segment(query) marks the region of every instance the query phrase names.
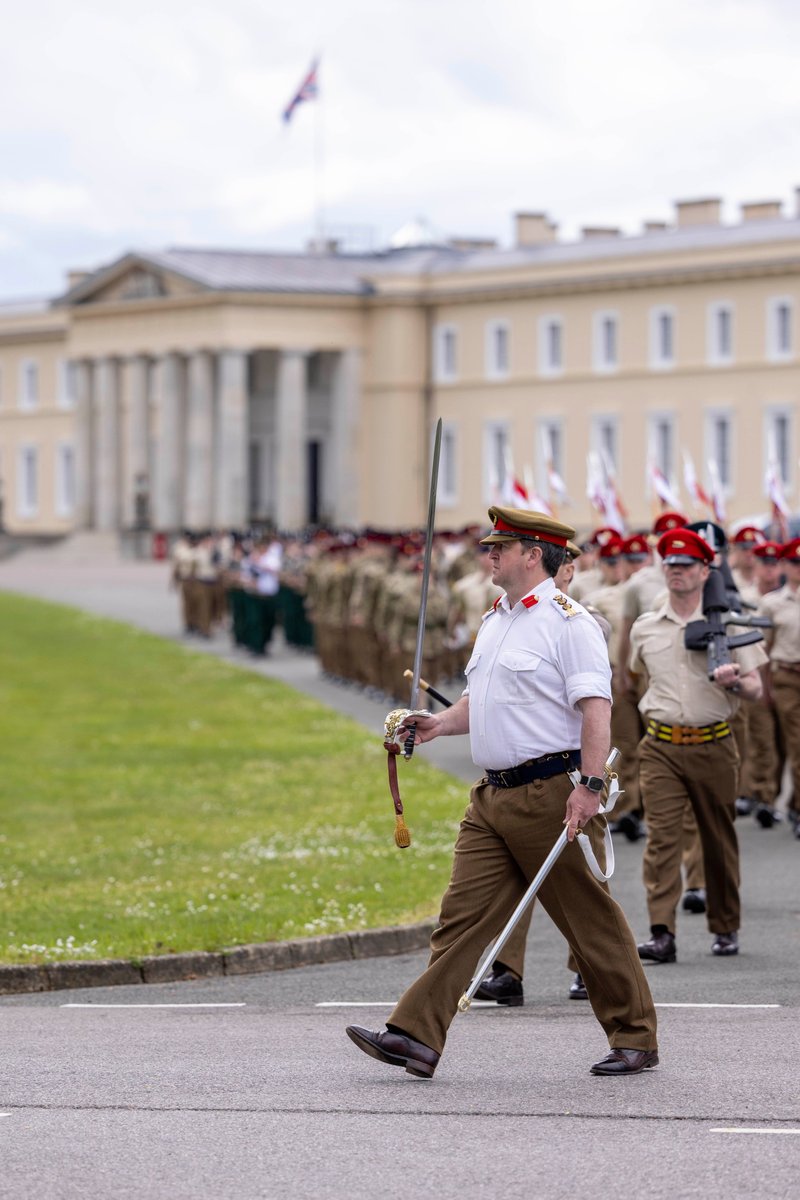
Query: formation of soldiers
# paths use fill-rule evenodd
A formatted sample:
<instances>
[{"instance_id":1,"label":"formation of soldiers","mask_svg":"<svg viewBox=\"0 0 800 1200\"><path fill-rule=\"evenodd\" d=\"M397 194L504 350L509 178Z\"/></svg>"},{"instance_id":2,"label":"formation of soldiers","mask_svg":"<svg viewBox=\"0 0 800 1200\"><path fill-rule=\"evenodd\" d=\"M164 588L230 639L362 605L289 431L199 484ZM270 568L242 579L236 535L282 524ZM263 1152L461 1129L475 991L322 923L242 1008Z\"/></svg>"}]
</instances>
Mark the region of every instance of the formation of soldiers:
<instances>
[{"instance_id":1,"label":"formation of soldiers","mask_svg":"<svg viewBox=\"0 0 800 1200\"><path fill-rule=\"evenodd\" d=\"M278 539L274 534L186 534L173 551L173 578L180 592L186 633L209 638L216 628L228 627L235 643L256 656L268 653L273 630L280 622L287 642L298 649L314 649L325 676L363 689L390 705L408 700L406 672L413 662L420 601L424 542L418 533L397 535L369 530L359 534L318 531L306 537ZM774 627L765 634L771 662L765 670L763 700L742 704L733 725L742 764L737 810L769 828L783 819L776 806L788 761L794 786L786 816L800 837L800 589L800 539L781 546L753 527L741 528L729 542L720 528L702 527L728 562L743 610L768 615ZM571 547L575 576L561 587L596 615L606 633L613 674L612 740L622 751L624 799L613 829L634 841L643 835L644 804L639 793L637 748L644 732L639 706L640 688L628 671L631 626L638 616L661 606L666 595L663 572L653 547L664 532L690 524L682 513L662 513L649 531L624 538L611 528L596 528L580 547ZM436 534L433 544L422 675L456 697L481 619L501 592L491 583L487 554L478 544L479 526ZM702 858L690 809L685 822L685 908L702 912L704 882Z\"/></svg>"}]
</instances>

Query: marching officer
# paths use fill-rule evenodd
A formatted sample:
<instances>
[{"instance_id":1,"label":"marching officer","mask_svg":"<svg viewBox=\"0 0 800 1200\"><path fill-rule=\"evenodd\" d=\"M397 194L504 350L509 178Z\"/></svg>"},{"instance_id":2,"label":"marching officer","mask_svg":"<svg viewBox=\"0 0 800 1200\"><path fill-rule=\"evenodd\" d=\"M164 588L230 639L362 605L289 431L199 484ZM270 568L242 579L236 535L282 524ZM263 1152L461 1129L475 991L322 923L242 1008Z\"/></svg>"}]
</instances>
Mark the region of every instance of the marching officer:
<instances>
[{"instance_id":1,"label":"marching officer","mask_svg":"<svg viewBox=\"0 0 800 1200\"><path fill-rule=\"evenodd\" d=\"M648 822L643 868L652 938L637 947L641 958L663 963L676 961L676 911L681 889L682 820L687 798L692 805L701 837L706 882L708 927L715 936L711 952L718 957L737 954L740 917L738 845L734 826L739 757L729 723L741 699L757 700L761 694L760 666L767 658L759 644L734 650L731 662L715 669L713 679L708 678L706 654L685 647L684 636L687 622L702 618L702 591L715 555L709 544L694 531L678 529L661 537L657 547L663 561L668 597L660 608L637 619L631 631L631 672L646 674L647 687L639 705L647 726L640 753L640 783Z\"/></svg>"},{"instance_id":2,"label":"marching officer","mask_svg":"<svg viewBox=\"0 0 800 1200\"><path fill-rule=\"evenodd\" d=\"M800 538L795 538L782 547L780 558L786 572L786 582L783 587L762 597L761 612L773 621L773 629L767 633L771 668L771 692L780 725L792 775L793 790L788 814L796 835L800 838Z\"/></svg>"}]
</instances>

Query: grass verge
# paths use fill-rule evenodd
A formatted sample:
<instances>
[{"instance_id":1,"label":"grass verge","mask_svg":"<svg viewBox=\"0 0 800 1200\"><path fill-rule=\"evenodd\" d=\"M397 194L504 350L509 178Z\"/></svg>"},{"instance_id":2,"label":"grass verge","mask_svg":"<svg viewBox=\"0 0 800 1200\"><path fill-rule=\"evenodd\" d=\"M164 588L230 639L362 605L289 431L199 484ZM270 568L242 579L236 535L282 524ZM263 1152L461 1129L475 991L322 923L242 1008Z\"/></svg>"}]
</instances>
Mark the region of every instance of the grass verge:
<instances>
[{"instance_id":1,"label":"grass verge","mask_svg":"<svg viewBox=\"0 0 800 1200\"><path fill-rule=\"evenodd\" d=\"M189 950L218 950L232 945L410 922L434 914L448 876L454 834L465 800L463 785L416 758L400 774L413 846L401 852L393 843L394 820L380 738L289 688L119 624L56 605L0 593L0 961L11 963L144 955Z\"/></svg>"}]
</instances>

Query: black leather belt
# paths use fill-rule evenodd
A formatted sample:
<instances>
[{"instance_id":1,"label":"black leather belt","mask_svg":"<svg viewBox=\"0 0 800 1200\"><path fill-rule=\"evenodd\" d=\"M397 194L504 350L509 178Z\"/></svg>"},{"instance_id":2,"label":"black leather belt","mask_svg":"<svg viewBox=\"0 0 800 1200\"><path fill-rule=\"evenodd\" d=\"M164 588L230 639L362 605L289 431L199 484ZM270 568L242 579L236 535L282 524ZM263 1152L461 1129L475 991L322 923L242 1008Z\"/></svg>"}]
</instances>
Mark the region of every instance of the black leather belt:
<instances>
[{"instance_id":1,"label":"black leather belt","mask_svg":"<svg viewBox=\"0 0 800 1200\"><path fill-rule=\"evenodd\" d=\"M544 779L579 768L581 755L578 749L558 753L545 755L537 759L529 760L514 767L498 771L486 769L485 777L490 785L500 788L513 788L523 786L536 780Z\"/></svg>"}]
</instances>

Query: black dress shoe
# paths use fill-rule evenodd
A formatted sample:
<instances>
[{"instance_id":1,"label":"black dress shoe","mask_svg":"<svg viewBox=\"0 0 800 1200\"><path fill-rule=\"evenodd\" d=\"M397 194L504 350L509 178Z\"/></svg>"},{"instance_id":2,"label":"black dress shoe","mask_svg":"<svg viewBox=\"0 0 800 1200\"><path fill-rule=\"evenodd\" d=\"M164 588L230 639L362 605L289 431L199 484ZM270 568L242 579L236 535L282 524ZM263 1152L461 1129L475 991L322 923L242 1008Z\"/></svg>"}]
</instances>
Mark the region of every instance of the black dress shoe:
<instances>
[{"instance_id":1,"label":"black dress shoe","mask_svg":"<svg viewBox=\"0 0 800 1200\"><path fill-rule=\"evenodd\" d=\"M739 948L737 931L733 931L729 933L721 933L716 935L714 943L712 945L712 954L716 956L732 956L738 954Z\"/></svg>"},{"instance_id":2,"label":"black dress shoe","mask_svg":"<svg viewBox=\"0 0 800 1200\"><path fill-rule=\"evenodd\" d=\"M524 1005L524 997L522 981L518 979L508 970L500 973L490 975L484 978L475 994L475 999L494 1001L500 1005L517 1007Z\"/></svg>"},{"instance_id":3,"label":"black dress shoe","mask_svg":"<svg viewBox=\"0 0 800 1200\"><path fill-rule=\"evenodd\" d=\"M662 963L676 962L676 942L673 934L666 932L654 935L649 941L638 945L637 949L640 959Z\"/></svg>"},{"instance_id":4,"label":"black dress shoe","mask_svg":"<svg viewBox=\"0 0 800 1200\"><path fill-rule=\"evenodd\" d=\"M682 901L682 909L687 912L698 914L706 913L706 891L703 887L694 889L688 889L684 894Z\"/></svg>"},{"instance_id":5,"label":"black dress shoe","mask_svg":"<svg viewBox=\"0 0 800 1200\"><path fill-rule=\"evenodd\" d=\"M648 1068L656 1067L659 1062L657 1051L646 1051L623 1048L613 1048L606 1057L593 1065L590 1073L597 1075L608 1075L613 1076L637 1074Z\"/></svg>"},{"instance_id":6,"label":"black dress shoe","mask_svg":"<svg viewBox=\"0 0 800 1200\"><path fill-rule=\"evenodd\" d=\"M585 984L580 973L576 973L569 989L569 998L579 1000L588 1000L588 995Z\"/></svg>"},{"instance_id":7,"label":"black dress shoe","mask_svg":"<svg viewBox=\"0 0 800 1200\"><path fill-rule=\"evenodd\" d=\"M766 804L760 804L756 809L754 815L755 819L762 828L769 829L771 828L782 819L779 813L772 807Z\"/></svg>"},{"instance_id":8,"label":"black dress shoe","mask_svg":"<svg viewBox=\"0 0 800 1200\"><path fill-rule=\"evenodd\" d=\"M431 1078L441 1056L430 1048L406 1035L389 1032L374 1032L358 1026L347 1026L346 1031L349 1038L363 1051L370 1056L388 1064L404 1067L408 1073L423 1078Z\"/></svg>"},{"instance_id":9,"label":"black dress shoe","mask_svg":"<svg viewBox=\"0 0 800 1200\"><path fill-rule=\"evenodd\" d=\"M735 801L736 814L739 816L746 816L750 814L756 806L757 802L754 798L747 796L738 796Z\"/></svg>"},{"instance_id":10,"label":"black dress shoe","mask_svg":"<svg viewBox=\"0 0 800 1200\"><path fill-rule=\"evenodd\" d=\"M644 834L642 823L638 816L634 813L625 813L615 820L610 826L610 830L612 833L622 833L629 841L634 842L638 841Z\"/></svg>"}]
</instances>

